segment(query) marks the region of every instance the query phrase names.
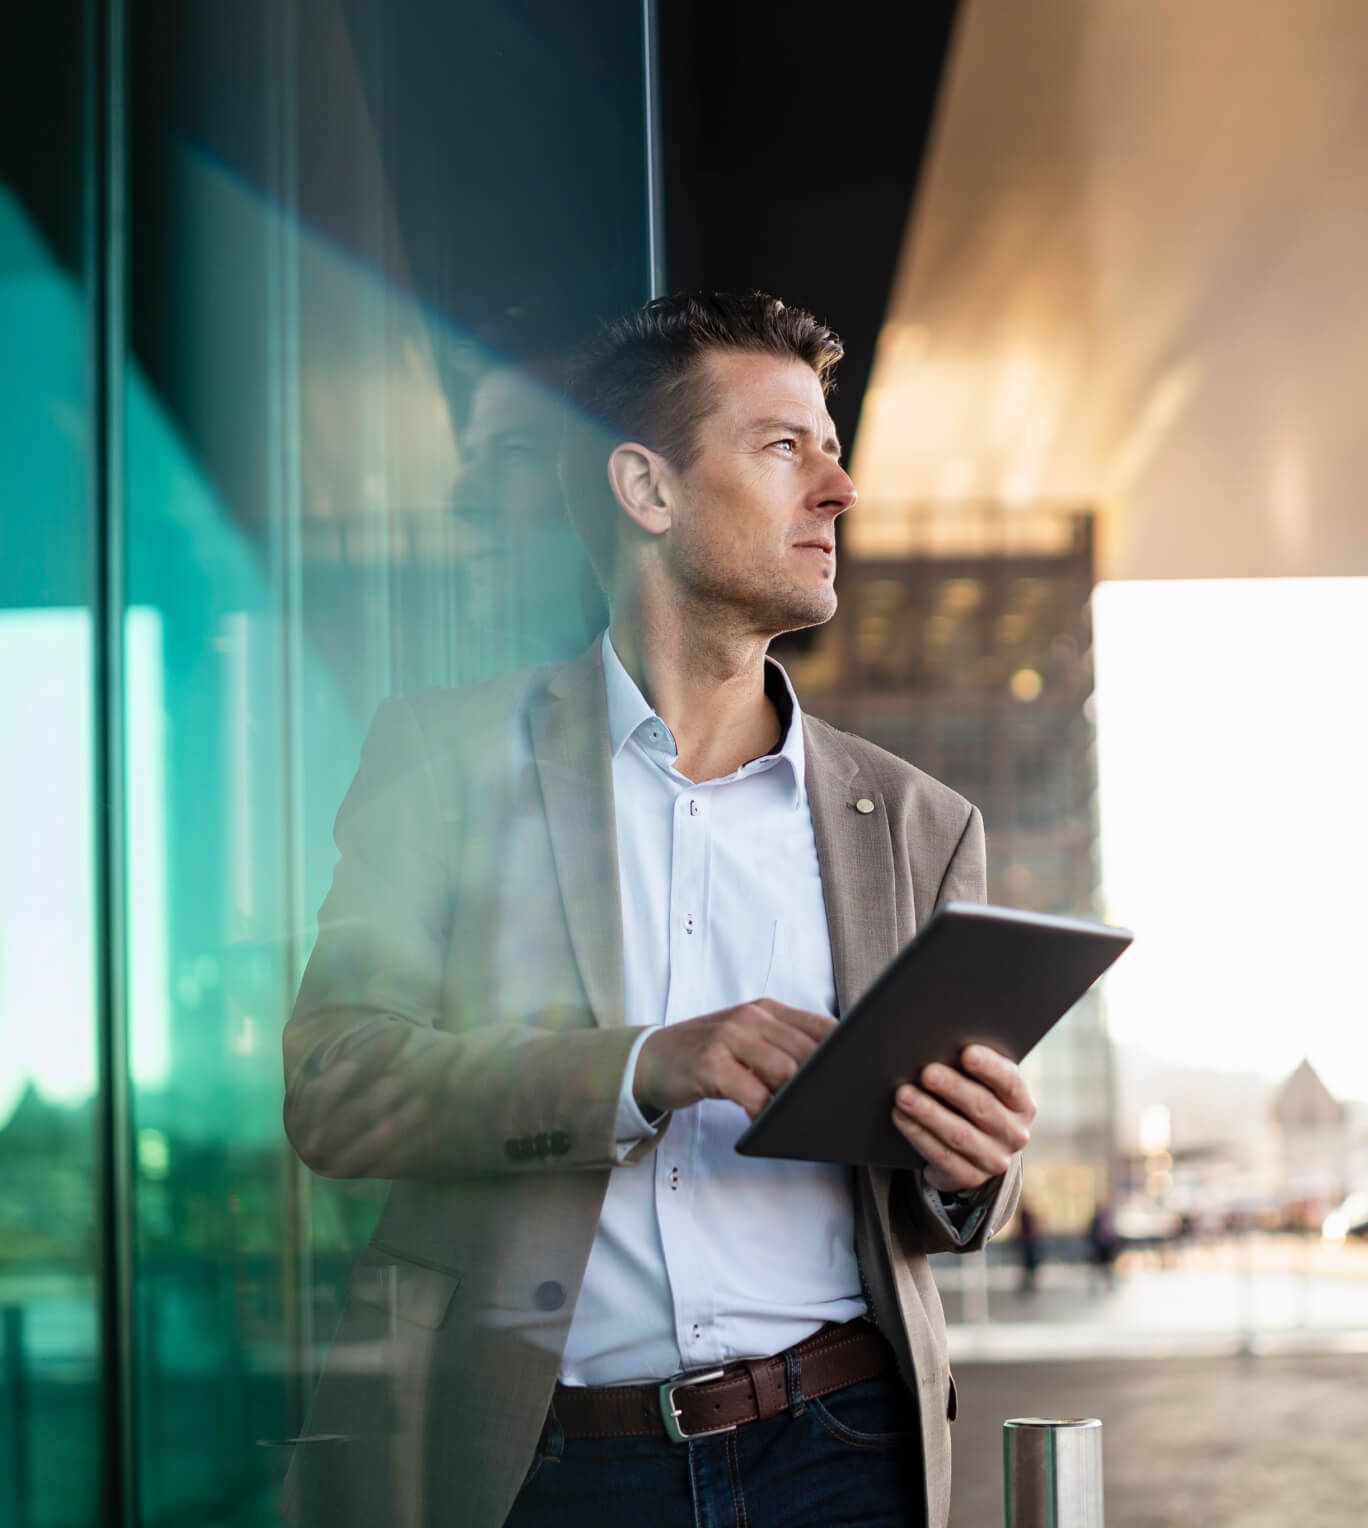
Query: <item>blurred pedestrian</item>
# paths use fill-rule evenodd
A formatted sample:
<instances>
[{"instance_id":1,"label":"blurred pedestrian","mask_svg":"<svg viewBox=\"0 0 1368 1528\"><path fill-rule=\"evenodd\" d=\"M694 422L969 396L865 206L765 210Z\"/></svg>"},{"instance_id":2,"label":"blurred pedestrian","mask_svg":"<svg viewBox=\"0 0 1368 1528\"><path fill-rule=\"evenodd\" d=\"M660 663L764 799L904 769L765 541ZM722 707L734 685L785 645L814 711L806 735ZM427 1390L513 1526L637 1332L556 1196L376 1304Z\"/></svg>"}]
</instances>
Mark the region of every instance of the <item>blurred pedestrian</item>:
<instances>
[{"instance_id":1,"label":"blurred pedestrian","mask_svg":"<svg viewBox=\"0 0 1368 1528\"><path fill-rule=\"evenodd\" d=\"M1021 1265L1020 1294L1033 1294L1036 1288L1037 1271L1042 1258L1042 1244L1039 1220L1030 1207L1023 1201L1019 1209L1017 1225L1017 1241Z\"/></svg>"},{"instance_id":2,"label":"blurred pedestrian","mask_svg":"<svg viewBox=\"0 0 1368 1528\"><path fill-rule=\"evenodd\" d=\"M1118 1247L1118 1240L1114 1214L1109 1204L1103 1201L1097 1204L1089 1226L1089 1239L1092 1263L1101 1283L1108 1289L1114 1288L1115 1280L1115 1263Z\"/></svg>"}]
</instances>

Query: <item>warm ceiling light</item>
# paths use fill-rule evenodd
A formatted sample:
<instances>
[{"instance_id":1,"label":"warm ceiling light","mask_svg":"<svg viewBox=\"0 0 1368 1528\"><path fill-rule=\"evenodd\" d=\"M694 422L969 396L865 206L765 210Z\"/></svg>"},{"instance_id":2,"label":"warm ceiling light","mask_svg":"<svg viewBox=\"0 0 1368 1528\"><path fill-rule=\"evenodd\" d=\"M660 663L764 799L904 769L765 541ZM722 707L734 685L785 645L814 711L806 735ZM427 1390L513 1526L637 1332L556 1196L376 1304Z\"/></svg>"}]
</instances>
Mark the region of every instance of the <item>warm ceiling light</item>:
<instances>
[{"instance_id":1,"label":"warm ceiling light","mask_svg":"<svg viewBox=\"0 0 1368 1528\"><path fill-rule=\"evenodd\" d=\"M1043 681L1041 676L1035 669L1025 668L1014 672L1009 681L1010 692L1017 700L1028 702L1036 700L1043 690Z\"/></svg>"}]
</instances>

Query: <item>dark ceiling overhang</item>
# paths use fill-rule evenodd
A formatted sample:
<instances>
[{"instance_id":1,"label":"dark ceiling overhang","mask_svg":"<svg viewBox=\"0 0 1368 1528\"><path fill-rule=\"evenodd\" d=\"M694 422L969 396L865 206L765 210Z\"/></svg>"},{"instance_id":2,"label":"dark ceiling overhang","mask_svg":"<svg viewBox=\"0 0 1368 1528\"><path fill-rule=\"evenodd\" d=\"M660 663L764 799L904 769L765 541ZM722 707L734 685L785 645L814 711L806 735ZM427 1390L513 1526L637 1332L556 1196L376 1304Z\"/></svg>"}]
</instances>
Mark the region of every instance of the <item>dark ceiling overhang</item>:
<instances>
[{"instance_id":1,"label":"dark ceiling overhang","mask_svg":"<svg viewBox=\"0 0 1368 1528\"><path fill-rule=\"evenodd\" d=\"M666 289L764 290L815 313L840 333L846 349L830 411L849 451L903 244L956 16L957 0L894 4L819 0L657 0Z\"/></svg>"}]
</instances>

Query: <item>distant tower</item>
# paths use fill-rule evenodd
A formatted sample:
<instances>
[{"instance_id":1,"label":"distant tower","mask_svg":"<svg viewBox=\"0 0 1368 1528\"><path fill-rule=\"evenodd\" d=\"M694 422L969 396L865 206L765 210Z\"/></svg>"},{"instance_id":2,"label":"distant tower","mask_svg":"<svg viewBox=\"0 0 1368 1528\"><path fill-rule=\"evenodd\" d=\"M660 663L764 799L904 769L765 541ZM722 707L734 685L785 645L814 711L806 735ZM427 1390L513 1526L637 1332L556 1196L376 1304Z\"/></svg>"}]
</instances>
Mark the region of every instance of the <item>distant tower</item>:
<instances>
[{"instance_id":1,"label":"distant tower","mask_svg":"<svg viewBox=\"0 0 1368 1528\"><path fill-rule=\"evenodd\" d=\"M1319 1209L1335 1204L1344 1194L1349 1143L1348 1118L1344 1106L1333 1096L1308 1059L1303 1059L1275 1093L1271 1111L1278 1144L1279 1180L1285 1200L1309 1201Z\"/></svg>"}]
</instances>

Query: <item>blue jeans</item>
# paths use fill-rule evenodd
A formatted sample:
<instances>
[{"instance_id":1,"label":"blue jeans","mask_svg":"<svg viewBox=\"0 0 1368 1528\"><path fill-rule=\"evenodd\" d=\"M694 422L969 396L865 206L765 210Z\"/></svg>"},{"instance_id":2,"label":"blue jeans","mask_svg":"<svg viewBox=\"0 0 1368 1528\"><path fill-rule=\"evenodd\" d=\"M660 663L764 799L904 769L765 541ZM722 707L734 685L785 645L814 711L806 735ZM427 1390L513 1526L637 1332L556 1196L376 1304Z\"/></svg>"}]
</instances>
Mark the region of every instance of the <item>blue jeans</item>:
<instances>
[{"instance_id":1,"label":"blue jeans","mask_svg":"<svg viewBox=\"0 0 1368 1528\"><path fill-rule=\"evenodd\" d=\"M894 1373L858 1383L816 1399L801 1396L801 1378L789 1364L790 1408L767 1421L748 1422L731 1432L677 1444L662 1438L567 1439L551 1408L531 1467L504 1528L773 1528L925 1528L919 1427L914 1399Z\"/></svg>"}]
</instances>

